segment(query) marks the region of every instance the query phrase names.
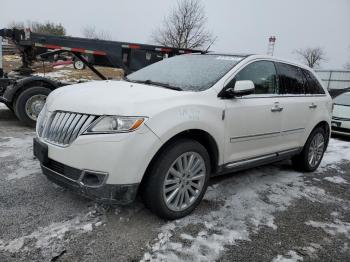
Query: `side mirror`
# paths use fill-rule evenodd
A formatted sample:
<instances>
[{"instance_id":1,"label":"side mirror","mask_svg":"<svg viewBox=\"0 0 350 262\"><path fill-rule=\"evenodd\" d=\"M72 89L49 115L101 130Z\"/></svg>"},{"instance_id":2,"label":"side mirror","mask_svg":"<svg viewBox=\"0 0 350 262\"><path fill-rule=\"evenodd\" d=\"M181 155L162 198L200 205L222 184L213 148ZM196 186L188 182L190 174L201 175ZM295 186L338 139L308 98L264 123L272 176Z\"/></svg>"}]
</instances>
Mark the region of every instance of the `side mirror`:
<instances>
[{"instance_id":1,"label":"side mirror","mask_svg":"<svg viewBox=\"0 0 350 262\"><path fill-rule=\"evenodd\" d=\"M254 83L250 80L242 80L240 81L236 81L235 85L233 89L233 93L235 96L239 96L246 95L254 93L255 88Z\"/></svg>"},{"instance_id":2,"label":"side mirror","mask_svg":"<svg viewBox=\"0 0 350 262\"><path fill-rule=\"evenodd\" d=\"M254 83L250 80L243 80L239 81L232 81L220 92L218 96L224 98L233 98L233 97L246 95L254 93L255 88ZM235 83L234 85L233 87L233 83Z\"/></svg>"}]
</instances>

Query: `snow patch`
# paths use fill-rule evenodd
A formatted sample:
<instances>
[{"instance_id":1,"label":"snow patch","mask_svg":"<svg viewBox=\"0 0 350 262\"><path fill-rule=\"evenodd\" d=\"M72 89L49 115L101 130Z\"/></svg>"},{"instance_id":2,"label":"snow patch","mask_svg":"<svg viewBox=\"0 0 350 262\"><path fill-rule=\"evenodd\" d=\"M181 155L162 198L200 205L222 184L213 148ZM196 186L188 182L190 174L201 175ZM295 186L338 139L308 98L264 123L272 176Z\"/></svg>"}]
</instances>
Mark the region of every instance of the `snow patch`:
<instances>
[{"instance_id":1,"label":"snow patch","mask_svg":"<svg viewBox=\"0 0 350 262\"><path fill-rule=\"evenodd\" d=\"M8 109L6 105L2 103L0 103L0 110L7 109Z\"/></svg>"},{"instance_id":2,"label":"snow patch","mask_svg":"<svg viewBox=\"0 0 350 262\"><path fill-rule=\"evenodd\" d=\"M314 227L321 228L327 233L333 236L337 235L338 234L342 234L349 239L350 239L350 223L344 222L338 219L336 219L335 218L334 223L330 223L313 221L306 222L306 226L307 225Z\"/></svg>"},{"instance_id":3,"label":"snow patch","mask_svg":"<svg viewBox=\"0 0 350 262\"><path fill-rule=\"evenodd\" d=\"M335 176L331 177L327 177L323 178L323 179L336 184L349 184L345 179L340 176Z\"/></svg>"},{"instance_id":4,"label":"snow patch","mask_svg":"<svg viewBox=\"0 0 350 262\"><path fill-rule=\"evenodd\" d=\"M43 77L50 78L51 78L55 79L64 77L70 74L71 71L69 70L60 70L58 71L50 72L43 74L45 73L36 73L32 75Z\"/></svg>"},{"instance_id":5,"label":"snow patch","mask_svg":"<svg viewBox=\"0 0 350 262\"><path fill-rule=\"evenodd\" d=\"M299 256L296 252L292 250L287 253L287 255L283 256L284 255L279 255L271 261L274 262L292 262L303 261L303 257Z\"/></svg>"},{"instance_id":6,"label":"snow patch","mask_svg":"<svg viewBox=\"0 0 350 262\"><path fill-rule=\"evenodd\" d=\"M66 235L67 233L71 233L75 235L91 232L95 228L103 224L98 222L98 218L94 218L89 214L88 214L84 216L78 216L72 219L63 222L59 222L53 223L46 227L40 227L29 235L24 236L8 241L0 239L0 251L4 251L8 252L13 253L35 249L40 249L41 252L44 258L53 258L56 254L61 252L64 247L64 243L69 241L69 236L71 235Z\"/></svg>"},{"instance_id":7,"label":"snow patch","mask_svg":"<svg viewBox=\"0 0 350 262\"><path fill-rule=\"evenodd\" d=\"M6 174L6 180L19 179L40 172L40 166L38 161L34 159L32 146L34 133L30 133L30 135L23 138L6 137L0 138L0 158L1 162L6 163L2 168L2 170L0 173L0 178Z\"/></svg>"}]
</instances>

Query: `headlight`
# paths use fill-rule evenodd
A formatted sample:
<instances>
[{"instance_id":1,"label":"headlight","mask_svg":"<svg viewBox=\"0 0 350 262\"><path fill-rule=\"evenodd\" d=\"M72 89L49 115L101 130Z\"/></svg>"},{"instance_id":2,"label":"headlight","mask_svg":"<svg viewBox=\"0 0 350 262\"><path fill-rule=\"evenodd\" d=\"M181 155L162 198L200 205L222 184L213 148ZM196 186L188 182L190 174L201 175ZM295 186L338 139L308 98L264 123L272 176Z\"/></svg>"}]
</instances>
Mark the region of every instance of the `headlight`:
<instances>
[{"instance_id":1,"label":"headlight","mask_svg":"<svg viewBox=\"0 0 350 262\"><path fill-rule=\"evenodd\" d=\"M112 116L102 116L91 126L84 132L88 134L101 133L106 134L110 133L127 132L131 132L137 129L145 122L146 118L147 117L132 117Z\"/></svg>"}]
</instances>

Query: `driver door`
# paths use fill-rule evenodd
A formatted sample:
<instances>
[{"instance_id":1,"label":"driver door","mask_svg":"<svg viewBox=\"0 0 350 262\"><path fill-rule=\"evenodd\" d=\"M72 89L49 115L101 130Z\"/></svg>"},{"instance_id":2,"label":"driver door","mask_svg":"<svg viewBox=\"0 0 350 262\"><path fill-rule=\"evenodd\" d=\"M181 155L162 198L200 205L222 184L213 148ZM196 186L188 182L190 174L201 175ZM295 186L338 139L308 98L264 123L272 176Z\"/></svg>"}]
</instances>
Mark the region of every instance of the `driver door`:
<instances>
[{"instance_id":1,"label":"driver door","mask_svg":"<svg viewBox=\"0 0 350 262\"><path fill-rule=\"evenodd\" d=\"M247 80L253 81L255 88L254 94L234 98L225 100L226 105L225 130L225 163L238 162L255 158L259 158L273 154L281 149L281 136L282 116L283 110L280 109L279 99L276 94L278 89L277 75L274 63L270 61L256 61L249 64L240 71L232 81Z\"/></svg>"}]
</instances>

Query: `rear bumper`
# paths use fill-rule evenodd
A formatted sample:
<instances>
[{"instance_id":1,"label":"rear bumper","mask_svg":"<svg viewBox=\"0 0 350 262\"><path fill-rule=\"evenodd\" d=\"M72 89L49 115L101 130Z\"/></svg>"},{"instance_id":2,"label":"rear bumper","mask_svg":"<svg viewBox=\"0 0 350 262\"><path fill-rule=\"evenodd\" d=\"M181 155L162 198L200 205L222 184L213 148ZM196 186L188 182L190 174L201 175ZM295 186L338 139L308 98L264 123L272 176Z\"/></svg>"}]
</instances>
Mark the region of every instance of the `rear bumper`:
<instances>
[{"instance_id":1,"label":"rear bumper","mask_svg":"<svg viewBox=\"0 0 350 262\"><path fill-rule=\"evenodd\" d=\"M41 164L42 171L45 176L51 181L61 186L69 189L83 196L96 201L109 204L119 204L124 205L129 204L134 201L135 197L136 197L139 184L114 185L112 184L104 184L97 187L90 187L85 185L78 180L76 180L69 178L70 174L66 174L64 175L53 170ZM84 170L80 170L82 174Z\"/></svg>"}]
</instances>

